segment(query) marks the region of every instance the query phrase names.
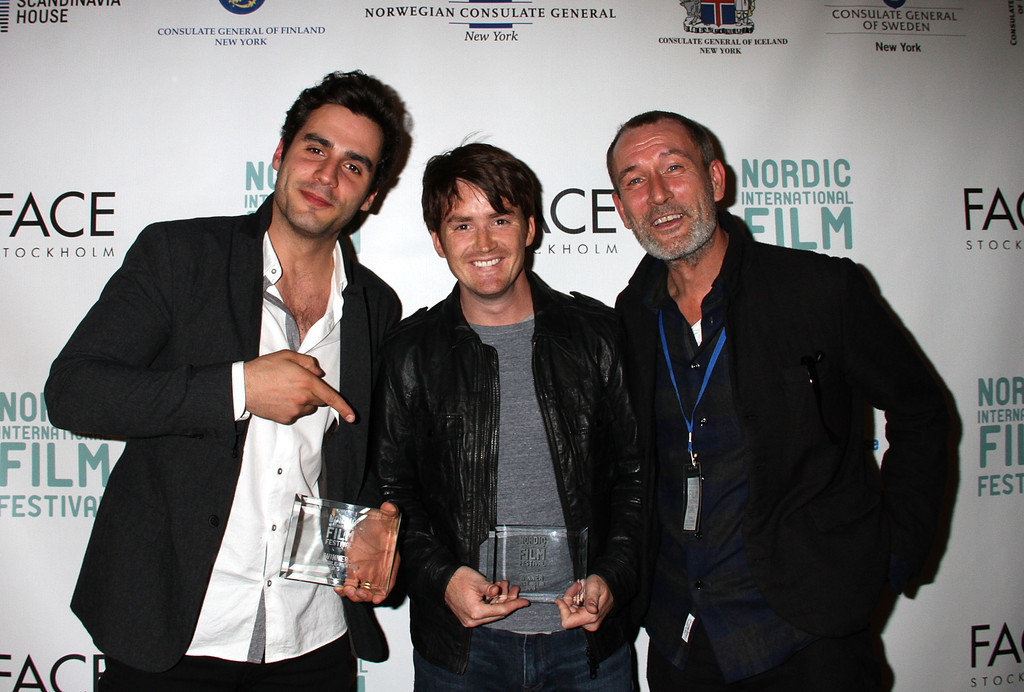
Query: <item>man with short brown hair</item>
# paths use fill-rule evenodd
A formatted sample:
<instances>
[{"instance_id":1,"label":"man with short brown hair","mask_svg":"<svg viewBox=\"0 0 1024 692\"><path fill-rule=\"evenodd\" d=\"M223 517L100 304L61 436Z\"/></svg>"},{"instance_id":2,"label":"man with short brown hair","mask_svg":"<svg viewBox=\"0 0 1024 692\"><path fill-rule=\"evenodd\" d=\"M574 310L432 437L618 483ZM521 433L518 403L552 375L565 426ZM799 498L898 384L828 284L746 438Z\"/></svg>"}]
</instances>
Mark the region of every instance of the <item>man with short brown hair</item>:
<instances>
[{"instance_id":1,"label":"man with short brown hair","mask_svg":"<svg viewBox=\"0 0 1024 692\"><path fill-rule=\"evenodd\" d=\"M557 293L526 269L526 255L537 230L539 183L526 165L505 150L475 142L431 159L424 172L423 214L438 255L445 258L458 283L447 299L406 319L386 341L371 449L379 464L383 494L404 512L400 548L409 592L416 690L630 689L632 681L631 645L637 621L632 605L642 540L642 471L635 443L635 427L622 376L617 323L613 311L588 297ZM527 532L529 542L511 560L532 569L530 583L513 583L490 571L481 550L491 532L508 525ZM519 589L550 591L552 582L563 585L554 604L523 599ZM552 559L559 534L572 546L560 563Z\"/></svg>"}]
</instances>

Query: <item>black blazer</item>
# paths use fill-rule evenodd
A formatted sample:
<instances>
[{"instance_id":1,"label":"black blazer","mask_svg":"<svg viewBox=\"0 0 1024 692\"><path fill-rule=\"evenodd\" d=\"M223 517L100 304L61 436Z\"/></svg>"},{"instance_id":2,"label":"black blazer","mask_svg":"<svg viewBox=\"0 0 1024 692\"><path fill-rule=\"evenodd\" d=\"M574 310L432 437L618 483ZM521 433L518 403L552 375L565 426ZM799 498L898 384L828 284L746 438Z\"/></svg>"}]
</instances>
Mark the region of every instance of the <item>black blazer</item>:
<instances>
[{"instance_id":1,"label":"black blazer","mask_svg":"<svg viewBox=\"0 0 1024 692\"><path fill-rule=\"evenodd\" d=\"M742 525L744 545L753 578L772 610L802 630L820 636L842 636L866 627L895 557L912 573L921 567L931 547L948 471L947 434L948 410L942 389L904 331L872 292L862 274L850 260L756 243L735 218L723 213L720 219L731 239L720 276L727 295L726 319L734 400L749 458L749 495ZM656 315L640 303L646 286L665 277L661 263L647 255L616 304L627 335L626 364L641 442L649 455L657 457L654 435L654 377L660 352ZM885 411L887 447L880 470L866 448L868 405ZM648 484L648 504L655 522L656 481ZM819 386L817 393L810 381L806 358L813 359ZM648 581L659 539L654 530L648 563Z\"/></svg>"},{"instance_id":2,"label":"black blazer","mask_svg":"<svg viewBox=\"0 0 1024 692\"><path fill-rule=\"evenodd\" d=\"M191 641L232 503L247 425L233 421L231 363L258 357L262 296L262 241L271 217L272 197L254 215L161 222L144 230L53 364L44 392L52 423L80 433L126 439L124 451L111 474L96 519L71 605L104 654L148 672L168 669L180 659ZM366 449L369 406L380 341L401 312L397 297L385 283L345 255L348 284L343 293L341 393L357 412L356 424L341 424L324 440L324 497L357 502L366 484ZM360 657L378 661L386 657L386 643L370 609L345 602L353 646ZM377 502L377 485L372 483L361 501Z\"/></svg>"}]
</instances>

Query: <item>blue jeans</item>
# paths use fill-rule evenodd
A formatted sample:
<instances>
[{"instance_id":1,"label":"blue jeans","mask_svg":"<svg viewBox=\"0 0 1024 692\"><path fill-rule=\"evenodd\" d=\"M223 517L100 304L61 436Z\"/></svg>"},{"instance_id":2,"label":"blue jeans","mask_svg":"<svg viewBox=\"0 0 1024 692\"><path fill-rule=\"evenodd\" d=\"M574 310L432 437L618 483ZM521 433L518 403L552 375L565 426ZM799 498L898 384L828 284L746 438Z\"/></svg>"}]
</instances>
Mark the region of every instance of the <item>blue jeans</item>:
<instances>
[{"instance_id":1,"label":"blue jeans","mask_svg":"<svg viewBox=\"0 0 1024 692\"><path fill-rule=\"evenodd\" d=\"M473 630L468 664L464 675L455 674L428 662L414 650L413 654L415 673L414 689L418 692L489 691L513 692L579 690L598 692L625 692L633 690L633 659L631 645L625 644L600 663L596 678L592 678L586 651L586 641L582 630L576 629L547 634L519 634L491 628L479 627Z\"/></svg>"}]
</instances>

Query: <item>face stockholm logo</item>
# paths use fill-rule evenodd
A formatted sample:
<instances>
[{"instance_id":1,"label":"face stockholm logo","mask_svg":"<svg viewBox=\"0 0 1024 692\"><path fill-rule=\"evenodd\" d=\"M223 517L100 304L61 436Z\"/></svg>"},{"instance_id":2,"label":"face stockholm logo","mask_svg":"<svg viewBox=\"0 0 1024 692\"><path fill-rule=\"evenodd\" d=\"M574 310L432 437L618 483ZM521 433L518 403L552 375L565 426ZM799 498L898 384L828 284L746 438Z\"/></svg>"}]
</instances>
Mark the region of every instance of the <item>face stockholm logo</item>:
<instances>
[{"instance_id":1,"label":"face stockholm logo","mask_svg":"<svg viewBox=\"0 0 1024 692\"><path fill-rule=\"evenodd\" d=\"M1015 197L1015 192L1006 193L999 187L993 189L977 188L963 188L965 230L986 233L984 237L975 237L965 240L965 247L969 250L1024 250L1024 240L1021 236L1021 232L1024 227L1024 189Z\"/></svg>"},{"instance_id":2,"label":"face stockholm logo","mask_svg":"<svg viewBox=\"0 0 1024 692\"><path fill-rule=\"evenodd\" d=\"M999 687L1006 685L1011 687L1024 682L1024 670L988 670L998 665L1020 666L1022 662L1021 647L1024 642L1024 632L1011 629L1007 622L999 624L977 624L971 626L971 668L979 671L972 670L972 676L969 680L969 687ZM1015 632L1021 632L1015 638Z\"/></svg>"},{"instance_id":3,"label":"face stockholm logo","mask_svg":"<svg viewBox=\"0 0 1024 692\"><path fill-rule=\"evenodd\" d=\"M62 688L58 684L59 679L68 680L74 676L82 686L91 680L90 689L97 689L99 678L105 667L105 657L101 654L70 653L59 658L48 667L28 654L18 669L12 692L18 692L25 690L38 690L60 692ZM0 678L10 678L16 676L11 653L0 653ZM48 679L50 687L44 685Z\"/></svg>"},{"instance_id":4,"label":"face stockholm logo","mask_svg":"<svg viewBox=\"0 0 1024 692\"><path fill-rule=\"evenodd\" d=\"M999 629L994 641L991 638L991 633L995 630L991 624L971 624L971 667L976 668L981 663L986 667L991 667L999 661L1000 656L1009 656L1016 663L1021 663L1021 652L1020 643L1024 641L1024 631L1015 639L1008 623L1004 622L1000 625L996 625Z\"/></svg>"},{"instance_id":5,"label":"face stockholm logo","mask_svg":"<svg viewBox=\"0 0 1024 692\"><path fill-rule=\"evenodd\" d=\"M549 208L551 221L560 231L570 234L581 234L588 230L586 212L589 211L590 230L594 233L615 233L617 229L616 223L618 218L612 199L613 189L596 189L586 190L579 188L568 188L560 191L553 198ZM600 224L610 222L614 225L609 226Z\"/></svg>"},{"instance_id":6,"label":"face stockholm logo","mask_svg":"<svg viewBox=\"0 0 1024 692\"><path fill-rule=\"evenodd\" d=\"M1013 203L1012 193L1009 203L1001 188L996 187L994 192L988 191L983 188L964 188L965 230L973 230L973 222L977 221L978 215L972 212L985 211L981 230L986 231L996 222L1004 222L1013 230L1019 230L1024 223L1024 192L1023 190Z\"/></svg>"},{"instance_id":7,"label":"face stockholm logo","mask_svg":"<svg viewBox=\"0 0 1024 692\"><path fill-rule=\"evenodd\" d=\"M63 237L81 237L87 234L86 225L89 237L114 236L114 231L101 225L101 217L114 215L115 211L107 201L116 197L114 192L86 192L73 190L60 193L51 200L44 198L41 204L33 193L29 192L20 205L16 220L9 230L9 237L17 237L22 230L36 228L43 237L51 237L51 231ZM4 200L14 200L14 193L0 192L0 217L14 217L13 208L3 208Z\"/></svg>"},{"instance_id":8,"label":"face stockholm logo","mask_svg":"<svg viewBox=\"0 0 1024 692\"><path fill-rule=\"evenodd\" d=\"M573 236L572 242L561 242L568 240L546 227L534 251L534 255L601 255L618 254L618 249L613 236L607 239L604 235L617 233L619 219L612 200L613 189L586 189L573 187L563 189L554 195L548 209L550 222L559 232ZM596 235L591 239L584 235L589 232Z\"/></svg>"}]
</instances>

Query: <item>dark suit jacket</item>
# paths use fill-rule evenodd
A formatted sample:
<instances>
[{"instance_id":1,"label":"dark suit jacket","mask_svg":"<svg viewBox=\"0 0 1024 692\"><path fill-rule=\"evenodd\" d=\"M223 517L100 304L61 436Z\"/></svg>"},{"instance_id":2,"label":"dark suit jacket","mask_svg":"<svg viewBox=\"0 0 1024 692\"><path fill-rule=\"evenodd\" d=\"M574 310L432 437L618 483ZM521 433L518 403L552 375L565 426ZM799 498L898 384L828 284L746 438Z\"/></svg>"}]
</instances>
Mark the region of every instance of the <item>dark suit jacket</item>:
<instances>
[{"instance_id":1,"label":"dark suit jacket","mask_svg":"<svg viewBox=\"0 0 1024 692\"><path fill-rule=\"evenodd\" d=\"M873 293L852 261L753 242L744 227L727 214L721 217L731 241L721 276L727 296L726 324L734 400L745 443L751 454L748 470L749 494L742 525L745 550L756 585L774 611L802 630L820 636L842 636L866 627L886 580L892 556L916 572L931 548L947 474L947 408L941 388L908 338ZM616 304L627 333L627 370L642 443L650 455L657 456L654 434L654 378L660 350L656 315L639 302L659 263L647 255ZM885 412L887 447L879 475L865 429L867 404ZM810 382L805 357L816 358L820 397ZM647 506L654 508L656 483L651 479ZM648 566L652 566L659 539L655 530Z\"/></svg>"},{"instance_id":2,"label":"dark suit jacket","mask_svg":"<svg viewBox=\"0 0 1024 692\"><path fill-rule=\"evenodd\" d=\"M52 366L44 392L52 423L81 433L127 439L125 449L108 480L71 605L103 652L141 670L160 671L178 662L191 640L233 500L247 424L234 422L230 364L258 357L262 301L263 237L271 218L272 197L254 215L185 220L155 224L145 229ZM398 297L379 278L346 256L340 392L358 413L355 425L342 423L324 439L324 497L356 503L365 485L368 414L378 349L384 333L399 317ZM370 609L346 604L353 644L359 656L375 661L386 657L386 644Z\"/></svg>"}]
</instances>

